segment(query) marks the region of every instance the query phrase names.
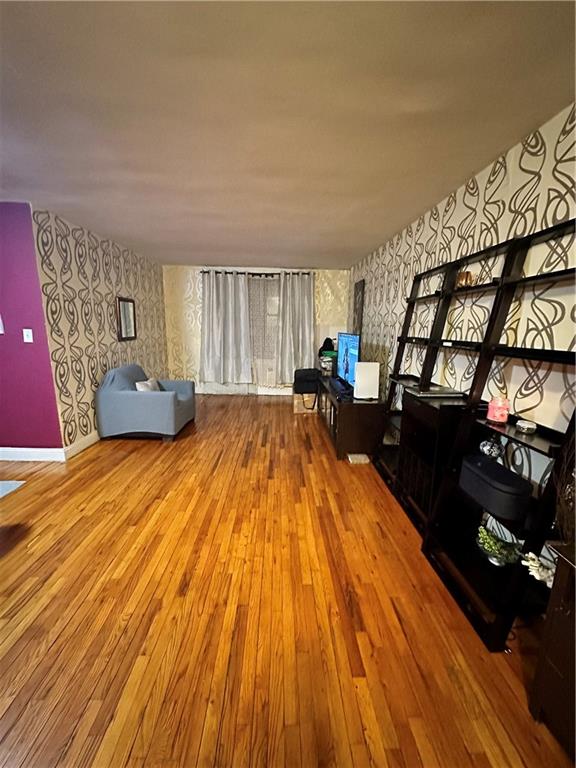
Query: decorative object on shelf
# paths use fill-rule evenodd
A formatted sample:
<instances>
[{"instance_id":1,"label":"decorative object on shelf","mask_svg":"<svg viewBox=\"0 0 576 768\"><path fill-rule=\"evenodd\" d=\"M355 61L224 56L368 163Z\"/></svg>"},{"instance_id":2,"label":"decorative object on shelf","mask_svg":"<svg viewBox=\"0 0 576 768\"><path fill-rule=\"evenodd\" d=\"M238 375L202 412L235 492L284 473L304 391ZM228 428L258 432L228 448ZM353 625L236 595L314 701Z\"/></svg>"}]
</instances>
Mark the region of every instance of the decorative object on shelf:
<instances>
[{"instance_id":1,"label":"decorative object on shelf","mask_svg":"<svg viewBox=\"0 0 576 768\"><path fill-rule=\"evenodd\" d=\"M467 270L459 272L456 279L456 287L462 287L475 285L477 279L475 274Z\"/></svg>"},{"instance_id":2,"label":"decorative object on shelf","mask_svg":"<svg viewBox=\"0 0 576 768\"><path fill-rule=\"evenodd\" d=\"M487 420L496 423L507 423L509 412L510 407L508 398L502 397L493 397L488 406Z\"/></svg>"},{"instance_id":3,"label":"decorative object on shelf","mask_svg":"<svg viewBox=\"0 0 576 768\"><path fill-rule=\"evenodd\" d=\"M556 564L551 561L547 561L531 552L526 555L524 555L521 561L523 565L527 567L531 576L537 580L545 582L547 587L551 588L553 583L556 570Z\"/></svg>"},{"instance_id":4,"label":"decorative object on shelf","mask_svg":"<svg viewBox=\"0 0 576 768\"><path fill-rule=\"evenodd\" d=\"M335 350L334 340L330 337L326 337L318 352L319 358L319 365L323 375L330 376L334 374L334 364L337 357L337 353Z\"/></svg>"},{"instance_id":5,"label":"decorative object on shelf","mask_svg":"<svg viewBox=\"0 0 576 768\"><path fill-rule=\"evenodd\" d=\"M501 437L497 434L493 434L490 438L481 442L478 449L484 454L489 457L496 460L502 457L504 454L505 449L501 441Z\"/></svg>"},{"instance_id":6,"label":"decorative object on shelf","mask_svg":"<svg viewBox=\"0 0 576 768\"><path fill-rule=\"evenodd\" d=\"M325 338L319 350L318 354L321 358L326 352L335 353L335 347L334 340L329 337L325 337Z\"/></svg>"},{"instance_id":7,"label":"decorative object on shelf","mask_svg":"<svg viewBox=\"0 0 576 768\"><path fill-rule=\"evenodd\" d=\"M526 420L518 420L515 425L516 430L524 434L535 434L537 427L536 423Z\"/></svg>"},{"instance_id":8,"label":"decorative object on shelf","mask_svg":"<svg viewBox=\"0 0 576 768\"><path fill-rule=\"evenodd\" d=\"M133 299L124 298L119 296L117 298L117 332L119 341L127 341L136 339L135 303Z\"/></svg>"},{"instance_id":9,"label":"decorative object on shelf","mask_svg":"<svg viewBox=\"0 0 576 768\"><path fill-rule=\"evenodd\" d=\"M532 484L520 475L504 466L488 456L479 454L464 456L459 479L459 486L478 505L497 519L519 522L524 521L530 510L533 502L532 495Z\"/></svg>"},{"instance_id":10,"label":"decorative object on shelf","mask_svg":"<svg viewBox=\"0 0 576 768\"><path fill-rule=\"evenodd\" d=\"M486 556L489 562L496 566L501 567L506 565L515 563L519 557L519 547L517 543L507 542L499 538L487 529L485 525L480 525L478 529L477 543L480 549Z\"/></svg>"}]
</instances>

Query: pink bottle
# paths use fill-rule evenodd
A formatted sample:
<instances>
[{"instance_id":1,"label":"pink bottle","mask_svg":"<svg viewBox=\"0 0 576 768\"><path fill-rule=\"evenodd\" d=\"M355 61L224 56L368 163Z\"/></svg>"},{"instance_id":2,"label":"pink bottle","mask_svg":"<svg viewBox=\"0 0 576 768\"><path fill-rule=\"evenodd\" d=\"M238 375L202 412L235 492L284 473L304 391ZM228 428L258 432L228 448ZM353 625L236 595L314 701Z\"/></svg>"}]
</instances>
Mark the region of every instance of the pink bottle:
<instances>
[{"instance_id":1,"label":"pink bottle","mask_svg":"<svg viewBox=\"0 0 576 768\"><path fill-rule=\"evenodd\" d=\"M488 409L487 419L492 422L499 423L507 423L509 412L509 399L502 397L495 397L489 402Z\"/></svg>"}]
</instances>

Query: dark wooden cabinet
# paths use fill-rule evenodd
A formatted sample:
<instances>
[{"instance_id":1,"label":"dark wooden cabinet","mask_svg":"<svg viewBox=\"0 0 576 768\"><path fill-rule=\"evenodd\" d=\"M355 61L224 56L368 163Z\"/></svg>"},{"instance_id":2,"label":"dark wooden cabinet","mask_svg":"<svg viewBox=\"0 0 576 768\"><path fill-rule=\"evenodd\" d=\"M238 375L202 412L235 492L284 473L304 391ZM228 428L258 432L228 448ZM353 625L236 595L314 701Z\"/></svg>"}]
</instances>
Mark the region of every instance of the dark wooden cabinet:
<instances>
[{"instance_id":1,"label":"dark wooden cabinet","mask_svg":"<svg viewBox=\"0 0 576 768\"><path fill-rule=\"evenodd\" d=\"M324 421L333 441L338 459L344 459L348 453L360 453L373 454L381 442L384 429L385 409L385 403L378 401L365 401L343 398L329 377L322 377L319 386L318 409Z\"/></svg>"},{"instance_id":2,"label":"dark wooden cabinet","mask_svg":"<svg viewBox=\"0 0 576 768\"><path fill-rule=\"evenodd\" d=\"M554 735L573 759L575 752L574 748L575 700L574 671L575 647L575 555L573 547L557 547L558 559L557 568L547 611L542 643L533 686L530 695L529 706L534 719L544 721Z\"/></svg>"},{"instance_id":3,"label":"dark wooden cabinet","mask_svg":"<svg viewBox=\"0 0 576 768\"><path fill-rule=\"evenodd\" d=\"M429 518L450 452L464 405L464 401L449 399L426 399L405 391L403 398L403 405L396 480L396 491L406 510L412 513L417 527L423 528Z\"/></svg>"}]
</instances>

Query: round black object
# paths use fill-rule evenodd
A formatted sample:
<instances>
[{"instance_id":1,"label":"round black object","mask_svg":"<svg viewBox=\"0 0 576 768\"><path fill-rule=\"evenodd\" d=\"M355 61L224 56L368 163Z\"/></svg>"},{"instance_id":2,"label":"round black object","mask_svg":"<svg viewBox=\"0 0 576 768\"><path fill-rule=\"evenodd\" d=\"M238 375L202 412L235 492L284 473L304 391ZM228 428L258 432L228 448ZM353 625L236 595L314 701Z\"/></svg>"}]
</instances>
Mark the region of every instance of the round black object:
<instances>
[{"instance_id":1,"label":"round black object","mask_svg":"<svg viewBox=\"0 0 576 768\"><path fill-rule=\"evenodd\" d=\"M485 455L479 454L463 458L459 482L460 487L478 504L497 518L519 521L525 518L530 508L532 496L532 486L529 481Z\"/></svg>"}]
</instances>

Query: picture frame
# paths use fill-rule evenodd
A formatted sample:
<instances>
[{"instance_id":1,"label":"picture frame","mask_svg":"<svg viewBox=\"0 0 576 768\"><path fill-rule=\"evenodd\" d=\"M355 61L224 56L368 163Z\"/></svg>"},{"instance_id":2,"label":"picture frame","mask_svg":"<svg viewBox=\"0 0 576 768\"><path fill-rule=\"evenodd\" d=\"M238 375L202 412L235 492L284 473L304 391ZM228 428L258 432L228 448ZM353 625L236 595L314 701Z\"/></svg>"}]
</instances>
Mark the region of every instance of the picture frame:
<instances>
[{"instance_id":1,"label":"picture frame","mask_svg":"<svg viewBox=\"0 0 576 768\"><path fill-rule=\"evenodd\" d=\"M131 341L137 338L136 324L135 301L132 299L118 296L116 303L117 327L118 341Z\"/></svg>"},{"instance_id":2,"label":"picture frame","mask_svg":"<svg viewBox=\"0 0 576 768\"><path fill-rule=\"evenodd\" d=\"M361 334L362 330L365 286L365 280L364 279L357 281L354 285L353 308L353 325L352 332L356 334Z\"/></svg>"}]
</instances>

